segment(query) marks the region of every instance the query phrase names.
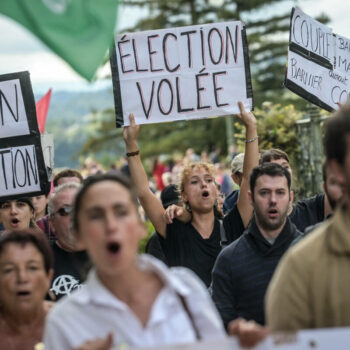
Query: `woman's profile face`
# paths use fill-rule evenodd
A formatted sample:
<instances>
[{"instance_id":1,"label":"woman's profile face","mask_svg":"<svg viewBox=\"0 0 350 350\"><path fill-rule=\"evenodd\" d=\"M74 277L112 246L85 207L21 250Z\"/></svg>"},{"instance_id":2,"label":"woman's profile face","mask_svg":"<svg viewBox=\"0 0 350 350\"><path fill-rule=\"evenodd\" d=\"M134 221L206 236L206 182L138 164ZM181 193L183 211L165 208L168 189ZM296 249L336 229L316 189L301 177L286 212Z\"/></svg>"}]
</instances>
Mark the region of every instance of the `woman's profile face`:
<instances>
[{"instance_id":1,"label":"woman's profile face","mask_svg":"<svg viewBox=\"0 0 350 350\"><path fill-rule=\"evenodd\" d=\"M0 211L1 221L3 225L6 230L21 230L29 228L31 219L33 220L34 214L31 208L28 203L17 200L9 200L1 204Z\"/></svg>"},{"instance_id":2,"label":"woman's profile face","mask_svg":"<svg viewBox=\"0 0 350 350\"><path fill-rule=\"evenodd\" d=\"M34 205L35 211L36 219L38 219L45 215L46 205L47 207L49 197L47 197L44 195L39 195L41 196L36 196L32 197L33 207Z\"/></svg>"},{"instance_id":3,"label":"woman's profile face","mask_svg":"<svg viewBox=\"0 0 350 350\"><path fill-rule=\"evenodd\" d=\"M41 307L46 294L50 286L53 271L46 273L43 257L41 253L33 244L29 243L21 244L10 242L5 245L0 255L0 299L3 308L13 312L21 313L34 310L39 307Z\"/></svg>"},{"instance_id":4,"label":"woman's profile face","mask_svg":"<svg viewBox=\"0 0 350 350\"><path fill-rule=\"evenodd\" d=\"M135 259L137 254L139 240L146 236L146 230L138 215L137 209L127 188L115 181L105 180L91 185L81 199L81 205L77 216L79 229L76 233L79 243L86 248L99 274L111 277L129 269L134 266Z\"/></svg>"}]
</instances>

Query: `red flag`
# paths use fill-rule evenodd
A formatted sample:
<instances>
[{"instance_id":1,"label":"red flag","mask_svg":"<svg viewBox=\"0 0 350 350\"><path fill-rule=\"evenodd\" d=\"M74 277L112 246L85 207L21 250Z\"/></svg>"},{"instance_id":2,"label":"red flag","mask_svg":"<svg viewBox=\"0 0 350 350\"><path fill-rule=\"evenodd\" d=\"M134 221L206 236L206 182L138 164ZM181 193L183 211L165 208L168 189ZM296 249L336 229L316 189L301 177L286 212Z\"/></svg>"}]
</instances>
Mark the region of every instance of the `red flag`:
<instances>
[{"instance_id":1,"label":"red flag","mask_svg":"<svg viewBox=\"0 0 350 350\"><path fill-rule=\"evenodd\" d=\"M44 133L46 120L50 102L51 94L52 89L50 88L48 92L36 103L36 110L38 125L40 133Z\"/></svg>"}]
</instances>

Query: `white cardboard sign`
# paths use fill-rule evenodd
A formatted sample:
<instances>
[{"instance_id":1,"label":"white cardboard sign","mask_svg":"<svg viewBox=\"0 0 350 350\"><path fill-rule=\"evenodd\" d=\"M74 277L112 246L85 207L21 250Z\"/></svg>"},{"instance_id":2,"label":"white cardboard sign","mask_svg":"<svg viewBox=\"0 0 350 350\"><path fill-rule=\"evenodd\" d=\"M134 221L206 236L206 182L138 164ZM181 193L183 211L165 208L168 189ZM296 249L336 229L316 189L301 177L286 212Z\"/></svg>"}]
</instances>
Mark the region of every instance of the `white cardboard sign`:
<instances>
[{"instance_id":1,"label":"white cardboard sign","mask_svg":"<svg viewBox=\"0 0 350 350\"><path fill-rule=\"evenodd\" d=\"M48 179L41 144L36 115L35 103L28 72L21 72L0 75L0 198L15 199L24 195L34 196L46 192L49 187Z\"/></svg>"},{"instance_id":2,"label":"white cardboard sign","mask_svg":"<svg viewBox=\"0 0 350 350\"><path fill-rule=\"evenodd\" d=\"M305 14L300 9L296 8L292 10L291 20L290 39L287 70L285 82L285 86L300 96L313 103L329 111L335 110L339 108L338 103L344 104L349 100L350 92L350 40L339 35L333 34L332 29L318 22Z\"/></svg>"},{"instance_id":3,"label":"white cardboard sign","mask_svg":"<svg viewBox=\"0 0 350 350\"><path fill-rule=\"evenodd\" d=\"M203 118L233 114L239 112L237 102L242 100L247 110L253 109L253 99L250 74L248 51L244 25L239 21L233 22L218 23L118 35L115 39L115 49L111 55L111 60L117 120L117 126L129 125L129 114L133 112L137 124L144 124Z\"/></svg>"},{"instance_id":4,"label":"white cardboard sign","mask_svg":"<svg viewBox=\"0 0 350 350\"><path fill-rule=\"evenodd\" d=\"M249 349L256 350L331 350L348 350L350 342L350 328L331 328L327 329L323 329L305 330L294 333L289 333L283 334L279 333L273 334L257 345L253 348ZM214 341L206 341L189 344L147 347L148 350L211 350L215 349L226 350L240 350L247 349L241 347L235 337L228 337L223 339ZM140 350L145 348L137 348L133 347L129 350ZM116 350L120 348L116 347L113 349Z\"/></svg>"}]
</instances>

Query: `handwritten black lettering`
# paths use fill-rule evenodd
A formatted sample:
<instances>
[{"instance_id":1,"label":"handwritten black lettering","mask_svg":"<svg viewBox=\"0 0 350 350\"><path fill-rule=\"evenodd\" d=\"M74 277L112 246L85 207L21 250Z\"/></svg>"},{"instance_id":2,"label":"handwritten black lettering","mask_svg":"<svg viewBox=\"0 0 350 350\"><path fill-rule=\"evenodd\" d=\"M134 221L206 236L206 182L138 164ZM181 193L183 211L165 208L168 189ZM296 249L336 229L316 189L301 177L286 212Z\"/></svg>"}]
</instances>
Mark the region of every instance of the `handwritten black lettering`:
<instances>
[{"instance_id":1,"label":"handwritten black lettering","mask_svg":"<svg viewBox=\"0 0 350 350\"><path fill-rule=\"evenodd\" d=\"M338 68L343 68L347 73L350 69L350 59L348 62L347 58L342 59L342 57L341 56L337 57L339 58L338 63Z\"/></svg>"},{"instance_id":2,"label":"handwritten black lettering","mask_svg":"<svg viewBox=\"0 0 350 350\"><path fill-rule=\"evenodd\" d=\"M5 189L8 190L8 186L6 172L6 165L4 154L11 153L11 150L9 149L2 149L1 151L0 149L1 163L2 169L2 173L4 181Z\"/></svg>"},{"instance_id":3,"label":"handwritten black lettering","mask_svg":"<svg viewBox=\"0 0 350 350\"><path fill-rule=\"evenodd\" d=\"M153 104L153 99L155 82L153 80L152 84L152 88L150 97L150 101L147 109L146 106L145 100L143 94L143 90L142 92L141 86L139 82L136 82L137 87L140 97L143 110L146 117L148 120Z\"/></svg>"},{"instance_id":4,"label":"handwritten black lettering","mask_svg":"<svg viewBox=\"0 0 350 350\"><path fill-rule=\"evenodd\" d=\"M347 40L342 39L344 38L338 37L338 47L340 50L344 50L350 52L350 42Z\"/></svg>"},{"instance_id":5,"label":"handwritten black lettering","mask_svg":"<svg viewBox=\"0 0 350 350\"><path fill-rule=\"evenodd\" d=\"M333 103L335 104L339 103L344 104L350 99L350 93L346 90L338 86L334 86L331 91L331 98Z\"/></svg>"},{"instance_id":6,"label":"handwritten black lettering","mask_svg":"<svg viewBox=\"0 0 350 350\"><path fill-rule=\"evenodd\" d=\"M329 70L329 76L334 79L344 84L345 85L347 85L348 78L345 76L343 76L334 72L334 71Z\"/></svg>"},{"instance_id":7,"label":"handwritten black lettering","mask_svg":"<svg viewBox=\"0 0 350 350\"><path fill-rule=\"evenodd\" d=\"M234 38L235 40L233 43L231 32L229 27L227 25L226 28L226 42L225 59L225 63L228 64L229 64L229 42L230 42L232 50L233 58L234 58L234 62L237 63L238 52L239 42L238 43L239 37L239 30L238 32L239 27L240 26L236 25L235 30L235 34Z\"/></svg>"},{"instance_id":8,"label":"handwritten black lettering","mask_svg":"<svg viewBox=\"0 0 350 350\"><path fill-rule=\"evenodd\" d=\"M299 15L296 15L293 20L291 34L293 39L298 45L302 46L306 49L323 57L329 59L333 58L331 56L330 48L332 45L332 34L326 31L319 25L315 22L305 18L303 18Z\"/></svg>"},{"instance_id":9,"label":"handwritten black lettering","mask_svg":"<svg viewBox=\"0 0 350 350\"><path fill-rule=\"evenodd\" d=\"M297 66L297 62L298 63L296 59L292 58L291 61L291 72L292 78L298 81L304 85L304 86L313 88L314 89L321 90L322 76L315 75L306 71L304 68L300 67Z\"/></svg>"},{"instance_id":10,"label":"handwritten black lettering","mask_svg":"<svg viewBox=\"0 0 350 350\"><path fill-rule=\"evenodd\" d=\"M31 184L31 178L33 178L35 184L39 183L38 182L38 174L36 166L37 163L36 158L36 154L34 146L32 149L33 153L32 156L29 154L28 149L25 149L25 166L28 183L29 187Z\"/></svg>"},{"instance_id":11,"label":"handwritten black lettering","mask_svg":"<svg viewBox=\"0 0 350 350\"><path fill-rule=\"evenodd\" d=\"M221 75L226 75L227 73L227 71L220 71L222 72L217 72L213 73L213 79L214 93L216 105L218 107L228 106L230 104L226 103L219 103L218 91L223 90L223 88L217 86L217 77Z\"/></svg>"},{"instance_id":12,"label":"handwritten black lettering","mask_svg":"<svg viewBox=\"0 0 350 350\"><path fill-rule=\"evenodd\" d=\"M153 60L152 56L156 54L157 54L158 51L153 51L152 44L151 40L152 40L159 37L158 33L147 37L148 49L149 59L151 72L156 72L163 71L163 69L159 68L157 68L157 69L153 67Z\"/></svg>"},{"instance_id":13,"label":"handwritten black lettering","mask_svg":"<svg viewBox=\"0 0 350 350\"><path fill-rule=\"evenodd\" d=\"M176 83L177 101L177 112L180 113L190 112L194 110L194 108L182 108L181 103L181 97L180 88L179 77L176 77Z\"/></svg>"},{"instance_id":14,"label":"handwritten black lettering","mask_svg":"<svg viewBox=\"0 0 350 350\"><path fill-rule=\"evenodd\" d=\"M208 40L209 54L211 61L214 65L216 65L220 64L223 57L223 39L220 30L214 27L215 28L211 28L208 34ZM212 46L213 40L213 34L216 33L217 33L217 38L213 41L219 40L220 42L219 51L219 55L216 61L213 54L213 44Z\"/></svg>"},{"instance_id":15,"label":"handwritten black lettering","mask_svg":"<svg viewBox=\"0 0 350 350\"><path fill-rule=\"evenodd\" d=\"M209 76L209 73L200 73L202 74L198 74L194 77L196 77L196 83L197 101L197 110L210 109L211 107L207 105L208 106L203 106L202 104L201 91L205 91L206 89L200 85L200 79L203 77Z\"/></svg>"},{"instance_id":16,"label":"handwritten black lettering","mask_svg":"<svg viewBox=\"0 0 350 350\"><path fill-rule=\"evenodd\" d=\"M135 43L135 39L132 39L133 54L134 58L135 65L137 73L138 72L148 72L149 70L145 68L144 69L140 69L139 67L138 54L137 48Z\"/></svg>"},{"instance_id":17,"label":"handwritten black lettering","mask_svg":"<svg viewBox=\"0 0 350 350\"><path fill-rule=\"evenodd\" d=\"M10 113L15 121L17 122L19 121L18 108L18 98L17 87L15 83L14 85L16 106L15 112L14 112L9 103L3 91L0 88L0 111L1 123L3 126L5 122L4 119L4 112L3 103L4 101Z\"/></svg>"},{"instance_id":18,"label":"handwritten black lettering","mask_svg":"<svg viewBox=\"0 0 350 350\"><path fill-rule=\"evenodd\" d=\"M167 41L169 37L171 37L175 39L176 42L177 40L177 38L175 34L171 33L168 33L164 35L163 40L163 53L164 63L167 71L170 72L175 72L180 69L180 64L179 64L173 68L170 68L168 61L168 57L167 52L168 52L167 47Z\"/></svg>"},{"instance_id":19,"label":"handwritten black lettering","mask_svg":"<svg viewBox=\"0 0 350 350\"><path fill-rule=\"evenodd\" d=\"M171 83L170 81L166 79L162 79L159 84L158 86L157 95L157 99L159 111L164 115L169 115L171 112L173 107L174 95ZM170 92L171 97L170 100L168 111L164 111L162 104L162 98L161 93L163 84L167 84L168 87Z\"/></svg>"},{"instance_id":20,"label":"handwritten black lettering","mask_svg":"<svg viewBox=\"0 0 350 350\"><path fill-rule=\"evenodd\" d=\"M188 67L191 68L192 68L192 50L191 39L191 35L196 33L198 31L194 30L190 30L192 31L181 32L180 35L183 36L187 36L187 43L188 61Z\"/></svg>"},{"instance_id":21,"label":"handwritten black lettering","mask_svg":"<svg viewBox=\"0 0 350 350\"><path fill-rule=\"evenodd\" d=\"M127 43L131 41L129 39L127 40L123 40L118 42L118 47L120 59L120 62L122 70L123 74L135 71L133 69L125 70L124 62L124 58L131 56L131 54L130 53L123 55L122 49L122 45Z\"/></svg>"}]
</instances>

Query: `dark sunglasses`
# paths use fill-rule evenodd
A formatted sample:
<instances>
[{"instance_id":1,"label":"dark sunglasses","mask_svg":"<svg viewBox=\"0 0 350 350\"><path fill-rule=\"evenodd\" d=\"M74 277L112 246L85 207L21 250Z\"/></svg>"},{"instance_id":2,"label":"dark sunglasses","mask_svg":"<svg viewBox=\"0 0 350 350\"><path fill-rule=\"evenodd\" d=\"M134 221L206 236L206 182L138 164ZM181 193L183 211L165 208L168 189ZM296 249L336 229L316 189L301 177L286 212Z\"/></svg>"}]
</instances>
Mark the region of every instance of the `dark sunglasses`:
<instances>
[{"instance_id":1,"label":"dark sunglasses","mask_svg":"<svg viewBox=\"0 0 350 350\"><path fill-rule=\"evenodd\" d=\"M72 207L70 206L66 206L59 208L55 213L55 214L57 213L61 216L67 216L71 213L72 209Z\"/></svg>"}]
</instances>

